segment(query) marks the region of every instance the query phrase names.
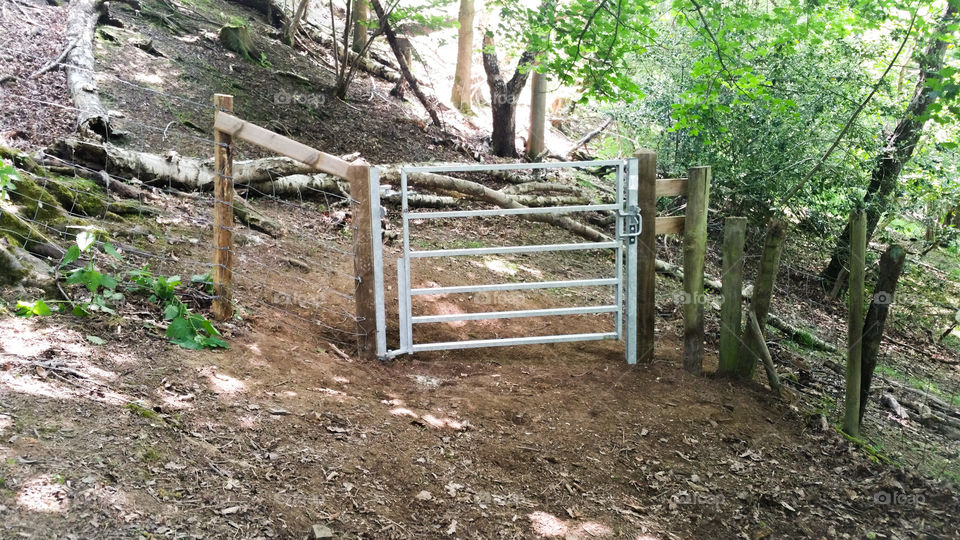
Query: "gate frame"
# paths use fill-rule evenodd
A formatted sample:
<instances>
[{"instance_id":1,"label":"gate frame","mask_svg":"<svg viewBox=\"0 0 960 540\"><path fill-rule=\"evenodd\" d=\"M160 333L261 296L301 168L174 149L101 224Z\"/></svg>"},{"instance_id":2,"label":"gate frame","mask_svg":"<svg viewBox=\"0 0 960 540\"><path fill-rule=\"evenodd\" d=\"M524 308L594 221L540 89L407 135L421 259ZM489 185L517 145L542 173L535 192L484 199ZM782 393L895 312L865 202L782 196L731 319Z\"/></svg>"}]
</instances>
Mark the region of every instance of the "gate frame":
<instances>
[{"instance_id":1,"label":"gate frame","mask_svg":"<svg viewBox=\"0 0 960 540\"><path fill-rule=\"evenodd\" d=\"M423 166L401 167L401 183L404 256L398 259L398 303L400 322L400 349L387 350L386 336L385 281L383 265L379 197L379 169L371 166L369 178L373 249L376 326L376 355L382 360L405 354L425 351L616 339L626 339L625 356L628 364L635 364L637 359L637 292L638 238L642 232L642 222L638 205L639 182L637 160L633 158L574 162ZM617 203L502 209L423 212L411 214L409 207L408 173L486 172L511 170L581 168L611 166L617 167ZM414 252L410 250L410 220L426 219L545 214L568 214L597 210L615 211L617 215L614 238L608 241L571 244L539 244L482 248L433 250ZM410 258L561 251L614 249L616 253L616 277L591 280L543 281L518 284L469 285L413 289L410 280ZM412 297L436 290L441 294L552 288L568 288L611 285L616 287L614 305L581 307L470 313L454 316L412 316ZM589 313L616 313L615 331L589 334L567 334L427 343L418 345L413 342L412 329L414 323L430 323L448 320L487 320L499 318L570 315Z\"/></svg>"}]
</instances>

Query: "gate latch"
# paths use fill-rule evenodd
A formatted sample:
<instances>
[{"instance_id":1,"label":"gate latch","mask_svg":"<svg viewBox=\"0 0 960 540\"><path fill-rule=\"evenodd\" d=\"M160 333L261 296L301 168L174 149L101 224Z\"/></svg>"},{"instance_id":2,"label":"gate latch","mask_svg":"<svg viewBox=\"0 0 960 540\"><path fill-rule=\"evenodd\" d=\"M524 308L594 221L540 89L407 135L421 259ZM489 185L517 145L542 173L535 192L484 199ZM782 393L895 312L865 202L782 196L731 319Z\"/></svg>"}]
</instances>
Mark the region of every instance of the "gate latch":
<instances>
[{"instance_id":1,"label":"gate latch","mask_svg":"<svg viewBox=\"0 0 960 540\"><path fill-rule=\"evenodd\" d=\"M630 206L624 211L618 209L618 217L623 219L623 229L620 236L627 239L628 244L635 244L638 236L642 233L642 225L640 217L640 212L638 206Z\"/></svg>"}]
</instances>

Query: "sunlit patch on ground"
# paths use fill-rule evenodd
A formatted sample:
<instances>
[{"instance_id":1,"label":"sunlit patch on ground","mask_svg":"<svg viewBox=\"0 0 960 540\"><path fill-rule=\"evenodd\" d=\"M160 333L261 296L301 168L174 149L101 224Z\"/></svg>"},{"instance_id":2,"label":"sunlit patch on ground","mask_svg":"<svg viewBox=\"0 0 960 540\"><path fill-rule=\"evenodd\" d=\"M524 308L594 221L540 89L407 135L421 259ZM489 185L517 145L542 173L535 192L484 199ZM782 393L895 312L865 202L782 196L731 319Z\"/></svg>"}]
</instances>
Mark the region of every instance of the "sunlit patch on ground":
<instances>
[{"instance_id":1,"label":"sunlit patch on ground","mask_svg":"<svg viewBox=\"0 0 960 540\"><path fill-rule=\"evenodd\" d=\"M90 356L91 350L84 343L75 332L63 329L57 326L43 327L34 320L13 317L0 319L0 351L23 357L37 357L52 349L56 349L59 353L79 357Z\"/></svg>"},{"instance_id":2,"label":"sunlit patch on ground","mask_svg":"<svg viewBox=\"0 0 960 540\"><path fill-rule=\"evenodd\" d=\"M218 394L234 394L242 392L246 390L246 384L242 381L234 377L218 372L215 367L198 368L198 373L207 379L212 390Z\"/></svg>"},{"instance_id":3,"label":"sunlit patch on ground","mask_svg":"<svg viewBox=\"0 0 960 540\"><path fill-rule=\"evenodd\" d=\"M414 418L420 417L416 413L409 409L404 407L396 407L389 411L391 415L398 416L402 416Z\"/></svg>"},{"instance_id":4,"label":"sunlit patch on ground","mask_svg":"<svg viewBox=\"0 0 960 540\"><path fill-rule=\"evenodd\" d=\"M192 394L183 395L167 392L160 392L160 399L163 404L164 409L184 410L193 408L193 403L194 395Z\"/></svg>"},{"instance_id":5,"label":"sunlit patch on ground","mask_svg":"<svg viewBox=\"0 0 960 540\"><path fill-rule=\"evenodd\" d=\"M352 397L342 391L337 390L329 388L318 387L314 387L309 389L313 391L328 397L334 398L338 402L343 402Z\"/></svg>"},{"instance_id":6,"label":"sunlit patch on ground","mask_svg":"<svg viewBox=\"0 0 960 540\"><path fill-rule=\"evenodd\" d=\"M69 505L69 500L67 490L61 478L43 476L25 482L17 495L17 505L31 511L49 513L61 513L66 511Z\"/></svg>"},{"instance_id":7,"label":"sunlit patch on ground","mask_svg":"<svg viewBox=\"0 0 960 540\"><path fill-rule=\"evenodd\" d=\"M0 387L16 392L54 399L72 399L73 396L66 395L63 388L59 385L55 385L28 375L18 375L11 372L0 372Z\"/></svg>"},{"instance_id":8,"label":"sunlit patch on ground","mask_svg":"<svg viewBox=\"0 0 960 540\"><path fill-rule=\"evenodd\" d=\"M150 85L162 85L164 79L160 75L153 73L139 73L134 75L134 79L139 82Z\"/></svg>"},{"instance_id":9,"label":"sunlit patch on ground","mask_svg":"<svg viewBox=\"0 0 960 540\"><path fill-rule=\"evenodd\" d=\"M562 537L566 539L577 539L611 537L614 533L609 526L592 521L580 522L579 523L566 521L546 512L539 511L528 514L534 534L543 538L551 538Z\"/></svg>"},{"instance_id":10,"label":"sunlit patch on ground","mask_svg":"<svg viewBox=\"0 0 960 540\"><path fill-rule=\"evenodd\" d=\"M543 276L543 272L535 268L528 267L517 263L498 258L487 258L480 262L471 261L472 264L484 268L497 274L504 275L515 276L522 271L531 275L539 278Z\"/></svg>"},{"instance_id":11,"label":"sunlit patch on ground","mask_svg":"<svg viewBox=\"0 0 960 540\"><path fill-rule=\"evenodd\" d=\"M257 427L259 423L259 419L257 415L252 414L248 414L242 416L238 418L239 424L242 427L248 429L252 429Z\"/></svg>"},{"instance_id":12,"label":"sunlit patch on ground","mask_svg":"<svg viewBox=\"0 0 960 540\"><path fill-rule=\"evenodd\" d=\"M404 406L401 400L382 401L382 403L389 405L396 405L388 412L394 416L412 418L421 422L425 425L437 429L451 429L457 431L462 431L470 428L470 423L467 421L431 414L420 414Z\"/></svg>"},{"instance_id":13,"label":"sunlit patch on ground","mask_svg":"<svg viewBox=\"0 0 960 540\"><path fill-rule=\"evenodd\" d=\"M430 315L445 315L464 314L466 311L452 302L444 300L439 300L434 302L433 302L430 311ZM444 324L452 328L460 328L468 324L464 321L451 321Z\"/></svg>"},{"instance_id":14,"label":"sunlit patch on ground","mask_svg":"<svg viewBox=\"0 0 960 540\"><path fill-rule=\"evenodd\" d=\"M95 387L68 386L64 384L54 383L49 380L45 380L29 374L19 374L9 371L2 371L0 375L0 389L6 389L10 391L41 397L61 400L70 399L87 399L112 405L122 405L132 400L129 397L105 388Z\"/></svg>"}]
</instances>

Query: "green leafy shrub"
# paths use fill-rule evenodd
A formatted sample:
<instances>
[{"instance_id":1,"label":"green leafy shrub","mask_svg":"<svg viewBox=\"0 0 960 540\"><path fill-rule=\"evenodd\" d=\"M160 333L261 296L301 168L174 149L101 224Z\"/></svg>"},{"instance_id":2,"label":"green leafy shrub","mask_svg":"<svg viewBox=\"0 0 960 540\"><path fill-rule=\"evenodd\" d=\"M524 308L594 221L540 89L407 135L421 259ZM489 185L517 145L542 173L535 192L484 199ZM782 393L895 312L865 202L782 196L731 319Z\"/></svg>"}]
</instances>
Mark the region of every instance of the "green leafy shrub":
<instances>
[{"instance_id":1,"label":"green leafy shrub","mask_svg":"<svg viewBox=\"0 0 960 540\"><path fill-rule=\"evenodd\" d=\"M169 322L165 335L171 342L185 348L195 350L206 348L227 348L227 344L210 321L201 315L192 313L177 294L176 288L182 284L180 276L155 276L146 267L128 272L119 280L113 273L105 273L96 264L101 260L114 267L124 259L121 254L110 242L103 242L101 248L97 248L95 235L87 230L77 235L75 244L67 250L58 267L58 271L62 271L85 255L88 263L66 273L65 283L69 285L81 285L89 291L89 299L58 302L58 311L62 312L69 308L75 316L88 316L95 312L117 315L116 306L125 299L122 290L147 297L148 301L160 308L165 320ZM42 299L31 303L20 301L16 306L16 314L21 317L44 316L53 314L51 308ZM190 283L204 288L208 293L212 291L212 280L209 274L199 274L191 277Z\"/></svg>"},{"instance_id":2,"label":"green leafy shrub","mask_svg":"<svg viewBox=\"0 0 960 540\"><path fill-rule=\"evenodd\" d=\"M17 189L14 183L14 179L19 179L15 169L12 164L7 164L0 160L0 202L3 202L9 199L8 192Z\"/></svg>"}]
</instances>

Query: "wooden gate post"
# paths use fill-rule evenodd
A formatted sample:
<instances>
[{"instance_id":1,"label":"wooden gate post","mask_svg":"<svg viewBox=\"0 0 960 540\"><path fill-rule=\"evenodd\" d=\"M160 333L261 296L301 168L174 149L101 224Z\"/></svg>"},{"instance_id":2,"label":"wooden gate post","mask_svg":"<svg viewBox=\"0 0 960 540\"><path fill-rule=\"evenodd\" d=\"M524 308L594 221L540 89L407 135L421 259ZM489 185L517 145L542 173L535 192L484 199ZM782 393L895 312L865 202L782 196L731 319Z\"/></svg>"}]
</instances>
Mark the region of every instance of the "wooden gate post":
<instances>
[{"instance_id":1,"label":"wooden gate post","mask_svg":"<svg viewBox=\"0 0 960 540\"><path fill-rule=\"evenodd\" d=\"M355 276L358 281L355 295L356 311L358 326L358 345L360 358L372 360L376 358L376 315L372 219L378 219L381 217L372 215L371 198L375 195L370 192L370 166L361 161L350 166L348 176L353 207L353 221L356 233L355 240L354 260Z\"/></svg>"},{"instance_id":2,"label":"wooden gate post","mask_svg":"<svg viewBox=\"0 0 960 540\"><path fill-rule=\"evenodd\" d=\"M683 259L684 275L683 283L685 296L683 312L684 329L683 362L684 369L693 374L701 373L704 351L704 269L707 234L707 223L711 170L709 166L689 168L688 177L687 204L685 215Z\"/></svg>"},{"instance_id":3,"label":"wooden gate post","mask_svg":"<svg viewBox=\"0 0 960 540\"><path fill-rule=\"evenodd\" d=\"M727 217L725 221L722 251L722 301L720 319L719 372L725 375L735 375L737 368L737 359L742 333L742 295L744 263L743 259L747 219L743 217Z\"/></svg>"},{"instance_id":4,"label":"wooden gate post","mask_svg":"<svg viewBox=\"0 0 960 540\"><path fill-rule=\"evenodd\" d=\"M656 236L656 178L657 156L654 151L643 149L634 154L638 162L638 206L641 216L641 233L638 238L637 291L638 330L637 339L637 355L639 364L653 362L654 354L655 332Z\"/></svg>"},{"instance_id":5,"label":"wooden gate post","mask_svg":"<svg viewBox=\"0 0 960 540\"><path fill-rule=\"evenodd\" d=\"M222 321L233 316L232 237L234 185L232 172L233 148L232 135L215 128L214 132L215 152L214 201L214 264L212 274L214 297L212 308L214 319ZM229 113L233 111L233 95L215 94L214 101L216 108Z\"/></svg>"}]
</instances>

